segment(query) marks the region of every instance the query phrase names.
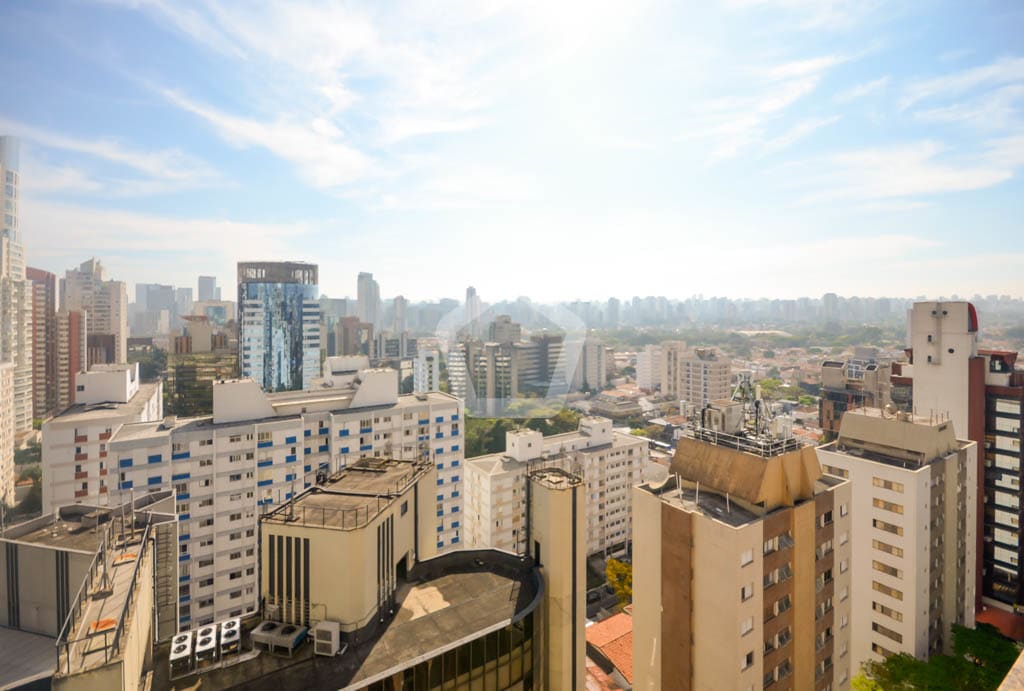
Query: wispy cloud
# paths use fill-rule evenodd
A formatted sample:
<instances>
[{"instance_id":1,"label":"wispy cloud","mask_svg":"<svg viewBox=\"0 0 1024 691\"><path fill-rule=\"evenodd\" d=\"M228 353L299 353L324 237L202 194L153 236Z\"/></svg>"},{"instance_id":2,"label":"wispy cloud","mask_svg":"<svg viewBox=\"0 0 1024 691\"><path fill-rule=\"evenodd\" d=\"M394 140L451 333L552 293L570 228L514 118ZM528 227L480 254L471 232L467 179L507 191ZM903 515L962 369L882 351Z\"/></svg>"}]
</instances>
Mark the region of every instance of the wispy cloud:
<instances>
[{"instance_id":1,"label":"wispy cloud","mask_svg":"<svg viewBox=\"0 0 1024 691\"><path fill-rule=\"evenodd\" d=\"M970 100L963 101L915 112L915 117L926 122L966 124L985 130L1019 128L1023 120L1020 103L1024 103L1024 83L1001 87Z\"/></svg>"},{"instance_id":2,"label":"wispy cloud","mask_svg":"<svg viewBox=\"0 0 1024 691\"><path fill-rule=\"evenodd\" d=\"M804 198L803 203L817 203L838 200L876 200L924 197L943 194L978 190L1001 184L1012 178L1014 173L1013 160L998 161L993 155L970 158L943 155L947 148L933 140L891 147L856 150L831 155L806 168L808 175L803 184L818 186L820 191Z\"/></svg>"},{"instance_id":3,"label":"wispy cloud","mask_svg":"<svg viewBox=\"0 0 1024 691\"><path fill-rule=\"evenodd\" d=\"M887 75L874 80L859 84L839 92L832 99L837 103L842 104L846 104L886 88L890 81L890 76Z\"/></svg>"},{"instance_id":4,"label":"wispy cloud","mask_svg":"<svg viewBox=\"0 0 1024 691\"><path fill-rule=\"evenodd\" d=\"M836 121L836 117L828 116L807 119L792 125L780 134L770 136L769 131L787 109L816 90L821 81L829 70L846 61L845 57L837 55L826 55L754 68L752 72L758 93L748 97L735 97L710 101L704 105L704 110L688 124L688 128L677 140L707 140L712 146L709 162L713 163L735 157L760 145L769 153L774 152L791 145L819 128Z\"/></svg>"},{"instance_id":5,"label":"wispy cloud","mask_svg":"<svg viewBox=\"0 0 1024 691\"><path fill-rule=\"evenodd\" d=\"M723 0L726 6L735 9L749 10L754 9L769 10L783 13L795 19L795 25L804 30L821 29L845 29L855 24L873 11L878 4L873 0Z\"/></svg>"},{"instance_id":6,"label":"wispy cloud","mask_svg":"<svg viewBox=\"0 0 1024 691\"><path fill-rule=\"evenodd\" d=\"M922 101L941 96L954 97L981 87L988 87L1024 81L1024 58L1004 57L988 64L951 73L938 77L917 81L908 85L900 102L901 109L906 109Z\"/></svg>"},{"instance_id":7,"label":"wispy cloud","mask_svg":"<svg viewBox=\"0 0 1024 691\"><path fill-rule=\"evenodd\" d=\"M840 120L840 115L825 117L811 118L800 121L781 134L765 141L763 147L766 154L773 154L789 147L819 130Z\"/></svg>"},{"instance_id":8,"label":"wispy cloud","mask_svg":"<svg viewBox=\"0 0 1024 691\"><path fill-rule=\"evenodd\" d=\"M14 121L0 118L0 130L17 135L42 148L78 154L110 164L121 170L121 174L98 171L88 173L78 168L62 165L49 169L36 158L31 160L40 177L35 181L29 181L29 189L48 191L106 192L118 196L144 195L214 185L222 182L219 173L206 163L177 149L146 151L129 147L116 140L108 138L79 138ZM130 172L143 177L125 178L124 172ZM93 179L92 184L85 181L87 175Z\"/></svg>"},{"instance_id":9,"label":"wispy cloud","mask_svg":"<svg viewBox=\"0 0 1024 691\"><path fill-rule=\"evenodd\" d=\"M164 95L174 104L206 121L228 142L237 147L263 147L280 157L296 164L311 184L323 188L337 187L361 178L369 171L372 163L369 157L348 143L344 134L335 124L325 118L315 118L305 123L288 120L265 122L229 114L205 104L201 104L173 91L164 91Z\"/></svg>"}]
</instances>

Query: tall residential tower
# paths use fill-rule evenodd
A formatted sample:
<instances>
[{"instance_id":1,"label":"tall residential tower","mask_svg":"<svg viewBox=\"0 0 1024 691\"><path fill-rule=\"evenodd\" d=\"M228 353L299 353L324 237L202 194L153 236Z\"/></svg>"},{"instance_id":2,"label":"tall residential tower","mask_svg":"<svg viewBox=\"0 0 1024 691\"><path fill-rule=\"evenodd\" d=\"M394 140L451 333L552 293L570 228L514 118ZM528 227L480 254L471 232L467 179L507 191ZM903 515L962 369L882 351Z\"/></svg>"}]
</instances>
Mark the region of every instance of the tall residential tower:
<instances>
[{"instance_id":1,"label":"tall residential tower","mask_svg":"<svg viewBox=\"0 0 1024 691\"><path fill-rule=\"evenodd\" d=\"M238 267L239 346L239 369L242 377L251 377L267 392L305 389L320 375L320 341L318 289L318 270L316 265L300 262L239 262Z\"/></svg>"}]
</instances>

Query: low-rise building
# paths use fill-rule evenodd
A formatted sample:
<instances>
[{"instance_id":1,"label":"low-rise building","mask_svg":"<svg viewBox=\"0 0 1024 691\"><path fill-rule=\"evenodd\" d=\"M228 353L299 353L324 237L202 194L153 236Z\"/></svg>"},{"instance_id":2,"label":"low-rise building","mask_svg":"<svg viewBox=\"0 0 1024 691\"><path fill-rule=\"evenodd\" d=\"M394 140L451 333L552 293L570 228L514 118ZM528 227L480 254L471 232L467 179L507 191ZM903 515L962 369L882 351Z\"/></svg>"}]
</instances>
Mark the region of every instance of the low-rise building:
<instances>
[{"instance_id":1,"label":"low-rise building","mask_svg":"<svg viewBox=\"0 0 1024 691\"><path fill-rule=\"evenodd\" d=\"M896 653L905 653L923 659L938 653L951 654L953 624L974 627L976 500L977 485L976 468L972 460L974 443L956 439L951 421L913 418L910 413L888 414L873 408L845 414L836 441L816 449L824 472L849 479L852 489L851 554L854 571L852 594L858 606L852 613L851 650L853 669Z\"/></svg>"},{"instance_id":2,"label":"low-rise building","mask_svg":"<svg viewBox=\"0 0 1024 691\"><path fill-rule=\"evenodd\" d=\"M579 475L585 484L587 495L586 520L586 554L615 553L625 550L631 535L631 486L639 481L648 457L647 442L635 436L613 431L611 420L598 417L581 418L578 431L544 437L540 432L524 429L506 433L506 452L476 457L466 461L466 510L464 518L468 545L478 548L493 548L522 554L528 547L525 531L526 486L529 472L537 468L559 467Z\"/></svg>"}]
</instances>

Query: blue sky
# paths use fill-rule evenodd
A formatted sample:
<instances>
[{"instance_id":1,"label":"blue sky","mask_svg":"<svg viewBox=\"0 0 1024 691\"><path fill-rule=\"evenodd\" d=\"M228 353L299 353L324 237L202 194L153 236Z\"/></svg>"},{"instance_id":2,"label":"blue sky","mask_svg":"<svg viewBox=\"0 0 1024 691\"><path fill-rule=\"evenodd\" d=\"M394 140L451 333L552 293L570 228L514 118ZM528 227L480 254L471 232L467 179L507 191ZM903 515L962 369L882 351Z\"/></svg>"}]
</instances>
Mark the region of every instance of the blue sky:
<instances>
[{"instance_id":1,"label":"blue sky","mask_svg":"<svg viewBox=\"0 0 1024 691\"><path fill-rule=\"evenodd\" d=\"M96 254L117 279L194 286L198 274L213 273L229 288L237 261L280 258L319 262L323 293L354 296L357 272L374 271L384 295L422 299L459 295L472 283L486 301L525 294L541 300L658 294L730 296L1024 294L1024 4L1012 1L712 0L705 2L560 2L485 0L392 3L112 1L94 3L69 1L0 4L0 132L23 137L21 218L30 264L59 273Z\"/></svg>"}]
</instances>

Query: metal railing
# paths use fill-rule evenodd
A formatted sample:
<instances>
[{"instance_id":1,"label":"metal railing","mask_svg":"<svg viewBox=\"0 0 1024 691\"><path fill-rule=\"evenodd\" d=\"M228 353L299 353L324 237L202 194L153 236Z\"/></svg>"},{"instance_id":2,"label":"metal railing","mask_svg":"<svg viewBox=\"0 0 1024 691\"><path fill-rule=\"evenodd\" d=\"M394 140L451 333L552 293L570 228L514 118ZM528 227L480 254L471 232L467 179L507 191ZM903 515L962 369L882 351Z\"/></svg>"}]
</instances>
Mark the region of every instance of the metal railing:
<instances>
[{"instance_id":1,"label":"metal railing","mask_svg":"<svg viewBox=\"0 0 1024 691\"><path fill-rule=\"evenodd\" d=\"M106 557L109 548L110 526L106 528L100 547L90 563L86 575L75 597L56 642L58 659L57 670L61 670L61 653L66 647L68 638L72 635L78 623L84 604L88 600L99 585L99 569L102 565L105 576L108 568Z\"/></svg>"},{"instance_id":2,"label":"metal railing","mask_svg":"<svg viewBox=\"0 0 1024 691\"><path fill-rule=\"evenodd\" d=\"M96 585L94 567L96 562L103 556L105 580L110 581L108 573L111 565L108 561L110 528L106 533L103 546L95 558L88 577L83 583L71 612L57 641L57 672L71 675L71 665L74 654L74 646L88 642L92 642L102 636L103 643L102 647L79 651L80 655L104 652L104 665L120 653L121 640L129 613L135 601L139 572L149 544L151 525L145 525L134 563L126 597L117 618L117 626L112 630L106 630L101 633L87 634L74 639L68 639L76 631L83 609L83 603L97 590L86 586Z\"/></svg>"}]
</instances>

